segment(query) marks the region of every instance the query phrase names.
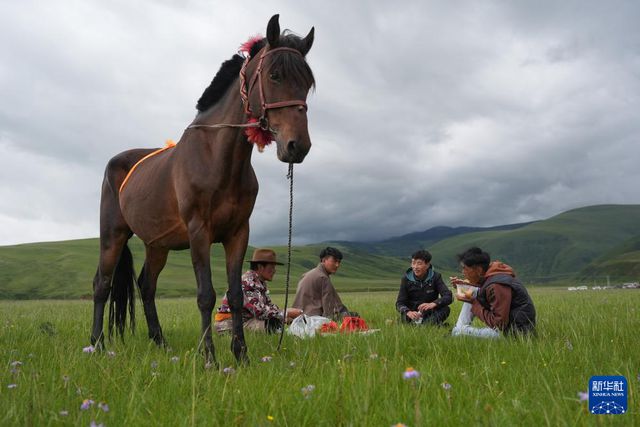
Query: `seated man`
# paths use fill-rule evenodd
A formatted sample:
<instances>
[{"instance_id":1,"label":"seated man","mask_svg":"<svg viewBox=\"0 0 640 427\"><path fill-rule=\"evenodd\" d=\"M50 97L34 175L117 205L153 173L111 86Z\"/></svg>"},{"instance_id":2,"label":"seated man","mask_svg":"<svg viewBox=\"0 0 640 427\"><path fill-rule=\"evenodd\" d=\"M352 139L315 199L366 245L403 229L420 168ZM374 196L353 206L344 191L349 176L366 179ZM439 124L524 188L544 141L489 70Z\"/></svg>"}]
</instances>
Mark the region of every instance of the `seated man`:
<instances>
[{"instance_id":1,"label":"seated man","mask_svg":"<svg viewBox=\"0 0 640 427\"><path fill-rule=\"evenodd\" d=\"M535 332L536 314L534 305L525 287L520 283L511 267L499 261L490 262L489 254L476 247L472 247L458 256L465 278L473 285L480 288L469 296L462 296L456 292L456 298L461 301L469 303L464 305L457 323L452 331L452 335L469 335L488 338L499 338L501 334L516 333L526 334ZM488 326L483 328L470 327L474 314ZM461 279L451 278L454 285L463 283Z\"/></svg>"},{"instance_id":2,"label":"seated man","mask_svg":"<svg viewBox=\"0 0 640 427\"><path fill-rule=\"evenodd\" d=\"M255 249L250 264L250 269L242 275L243 302L242 313L244 329L273 332L283 325L283 314L277 305L273 304L268 294L267 281L271 281L276 271L276 265L284 265L276 261L276 253L270 249ZM232 329L231 311L226 293L215 316L215 328L218 333L223 333ZM301 314L300 310L292 309L287 309L287 320L291 320Z\"/></svg>"},{"instance_id":3,"label":"seated man","mask_svg":"<svg viewBox=\"0 0 640 427\"><path fill-rule=\"evenodd\" d=\"M407 323L442 325L451 312L449 306L452 302L452 294L443 281L440 273L436 272L431 265L432 254L425 250L421 250L412 254L411 266L402 277L396 304L396 308L401 315L401 319Z\"/></svg>"},{"instance_id":4,"label":"seated man","mask_svg":"<svg viewBox=\"0 0 640 427\"><path fill-rule=\"evenodd\" d=\"M343 255L338 249L332 247L328 247L319 252L320 262L317 267L307 272L303 275L298 283L295 298L292 306L311 316L316 315L334 319L349 315L348 309L342 302L329 277L331 274L335 274L340 266Z\"/></svg>"}]
</instances>

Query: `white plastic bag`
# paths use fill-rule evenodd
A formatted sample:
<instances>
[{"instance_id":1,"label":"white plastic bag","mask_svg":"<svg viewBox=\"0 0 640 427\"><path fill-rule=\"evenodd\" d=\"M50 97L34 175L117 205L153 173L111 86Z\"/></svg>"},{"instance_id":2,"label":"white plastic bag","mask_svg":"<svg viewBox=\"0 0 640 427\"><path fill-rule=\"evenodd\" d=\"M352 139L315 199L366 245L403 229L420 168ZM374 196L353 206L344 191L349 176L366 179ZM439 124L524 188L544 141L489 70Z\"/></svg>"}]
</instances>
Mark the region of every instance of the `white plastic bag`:
<instances>
[{"instance_id":1,"label":"white plastic bag","mask_svg":"<svg viewBox=\"0 0 640 427\"><path fill-rule=\"evenodd\" d=\"M323 324L328 323L332 320L322 316L309 316L302 314L293 320L288 329L288 333L300 338L313 337Z\"/></svg>"}]
</instances>

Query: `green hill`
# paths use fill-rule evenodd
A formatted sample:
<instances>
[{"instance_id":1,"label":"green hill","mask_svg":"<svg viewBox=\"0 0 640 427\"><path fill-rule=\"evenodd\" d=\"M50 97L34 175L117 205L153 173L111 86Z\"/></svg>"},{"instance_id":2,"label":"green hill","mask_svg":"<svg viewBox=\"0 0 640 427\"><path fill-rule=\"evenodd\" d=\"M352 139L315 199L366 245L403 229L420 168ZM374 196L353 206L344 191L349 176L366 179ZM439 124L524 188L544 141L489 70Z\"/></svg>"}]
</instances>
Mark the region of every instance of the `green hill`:
<instances>
[{"instance_id":1,"label":"green hill","mask_svg":"<svg viewBox=\"0 0 640 427\"><path fill-rule=\"evenodd\" d=\"M0 247L0 299L45 299L92 298L92 281L96 271L99 251L99 239L84 239L71 241L39 243ZM375 255L341 246L345 256L341 268L333 279L335 285L340 291L346 286L351 290L369 290L395 289L408 262L392 257ZM171 252L167 264L159 279L157 295L161 297L196 296L196 285L189 250ZM317 265L319 252L323 245L311 245L292 248L292 259L290 291L293 295L298 279L302 273ZM227 289L223 249L220 245L213 245L211 254L214 286L218 295ZM136 237L129 242L138 274L144 258L144 247ZM283 292L285 287L286 266L278 266L278 272L269 288L276 292ZM286 261L286 247L274 247L280 260ZM249 248L246 258L250 258L253 248Z\"/></svg>"},{"instance_id":2,"label":"green hill","mask_svg":"<svg viewBox=\"0 0 640 427\"><path fill-rule=\"evenodd\" d=\"M499 259L513 266L521 278L530 283L540 283L608 278L612 282L639 281L640 271L640 205L603 205L575 209L542 221L483 229L439 227L419 233L414 233L380 242L335 242L346 257L333 282L339 290L369 290L396 289L401 275L408 265L410 253L424 246L432 252L434 265L446 276L459 271L455 255L472 246L478 246L488 251L494 259ZM0 247L0 299L92 298L92 282L98 259L98 238L72 241L29 244ZM158 297L196 296L196 285L188 250L171 253L158 285ZM328 243L293 247L290 292L294 292L299 276L317 264L319 250ZM219 294L226 290L224 257L221 245L214 245L211 251L214 287ZM142 242L134 238L130 243L138 272L144 259ZM276 292L284 291L286 266L281 266L269 288ZM280 260L286 260L286 247L274 247ZM247 259L253 249L249 247Z\"/></svg>"},{"instance_id":3,"label":"green hill","mask_svg":"<svg viewBox=\"0 0 640 427\"><path fill-rule=\"evenodd\" d=\"M434 263L440 264L442 268L457 268L455 255L471 246L478 246L489 252L493 259L499 259L513 266L521 277L529 281L542 282L580 277L579 273L597 259L604 264L608 258L605 254L617 247L632 236L640 236L640 205L602 205L571 210L543 221L539 221L514 230L493 231L470 233L443 240L433 245L430 249L434 256ZM617 280L627 278L631 273L625 269L611 271L612 279ZM615 256L624 258L626 252L618 252ZM619 251L625 251L624 247L620 247Z\"/></svg>"}]
</instances>

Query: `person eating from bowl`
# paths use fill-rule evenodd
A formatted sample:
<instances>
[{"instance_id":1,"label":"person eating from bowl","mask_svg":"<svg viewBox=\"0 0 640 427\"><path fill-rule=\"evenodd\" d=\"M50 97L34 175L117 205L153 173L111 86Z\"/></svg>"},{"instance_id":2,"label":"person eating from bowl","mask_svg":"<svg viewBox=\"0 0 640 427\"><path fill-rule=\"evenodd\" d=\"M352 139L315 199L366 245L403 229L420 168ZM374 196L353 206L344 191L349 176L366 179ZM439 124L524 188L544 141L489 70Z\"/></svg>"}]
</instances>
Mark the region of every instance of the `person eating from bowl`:
<instances>
[{"instance_id":1,"label":"person eating from bowl","mask_svg":"<svg viewBox=\"0 0 640 427\"><path fill-rule=\"evenodd\" d=\"M442 325L451 312L449 306L452 302L452 294L443 281L440 273L436 272L431 264L432 255L427 250L421 250L412 254L411 266L402 277L396 304L396 309L400 313L402 321L406 323Z\"/></svg>"},{"instance_id":2,"label":"person eating from bowl","mask_svg":"<svg viewBox=\"0 0 640 427\"><path fill-rule=\"evenodd\" d=\"M471 284L478 287L477 291L473 292L469 295L457 292L455 298L468 304L463 305L457 324L452 331L452 335L468 335L486 338L497 338L504 334L526 334L535 332L536 314L534 305L526 289L516 277L512 268L508 265L499 261L491 262L489 254L476 247L472 247L458 256L465 279ZM474 315L488 326L482 328L472 327L471 323ZM456 286L465 284L463 280L456 278L452 278L452 283Z\"/></svg>"}]
</instances>

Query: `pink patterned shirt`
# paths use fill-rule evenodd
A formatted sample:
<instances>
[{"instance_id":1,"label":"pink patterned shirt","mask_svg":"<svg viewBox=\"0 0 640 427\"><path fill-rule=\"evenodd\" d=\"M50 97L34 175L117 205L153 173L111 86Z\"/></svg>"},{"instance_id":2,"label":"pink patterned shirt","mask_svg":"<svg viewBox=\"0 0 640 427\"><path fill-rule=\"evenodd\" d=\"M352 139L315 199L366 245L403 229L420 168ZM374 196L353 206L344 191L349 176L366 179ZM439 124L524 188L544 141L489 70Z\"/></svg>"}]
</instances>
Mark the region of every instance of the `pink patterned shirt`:
<instances>
[{"instance_id":1,"label":"pink patterned shirt","mask_svg":"<svg viewBox=\"0 0 640 427\"><path fill-rule=\"evenodd\" d=\"M256 272L252 270L249 270L242 275L241 281L243 292L243 303L242 316L245 321L254 318L264 320L271 318L275 318L284 319L278 306L273 303L269 297L266 282L261 280ZM218 312L221 313L231 313L226 292Z\"/></svg>"}]
</instances>

